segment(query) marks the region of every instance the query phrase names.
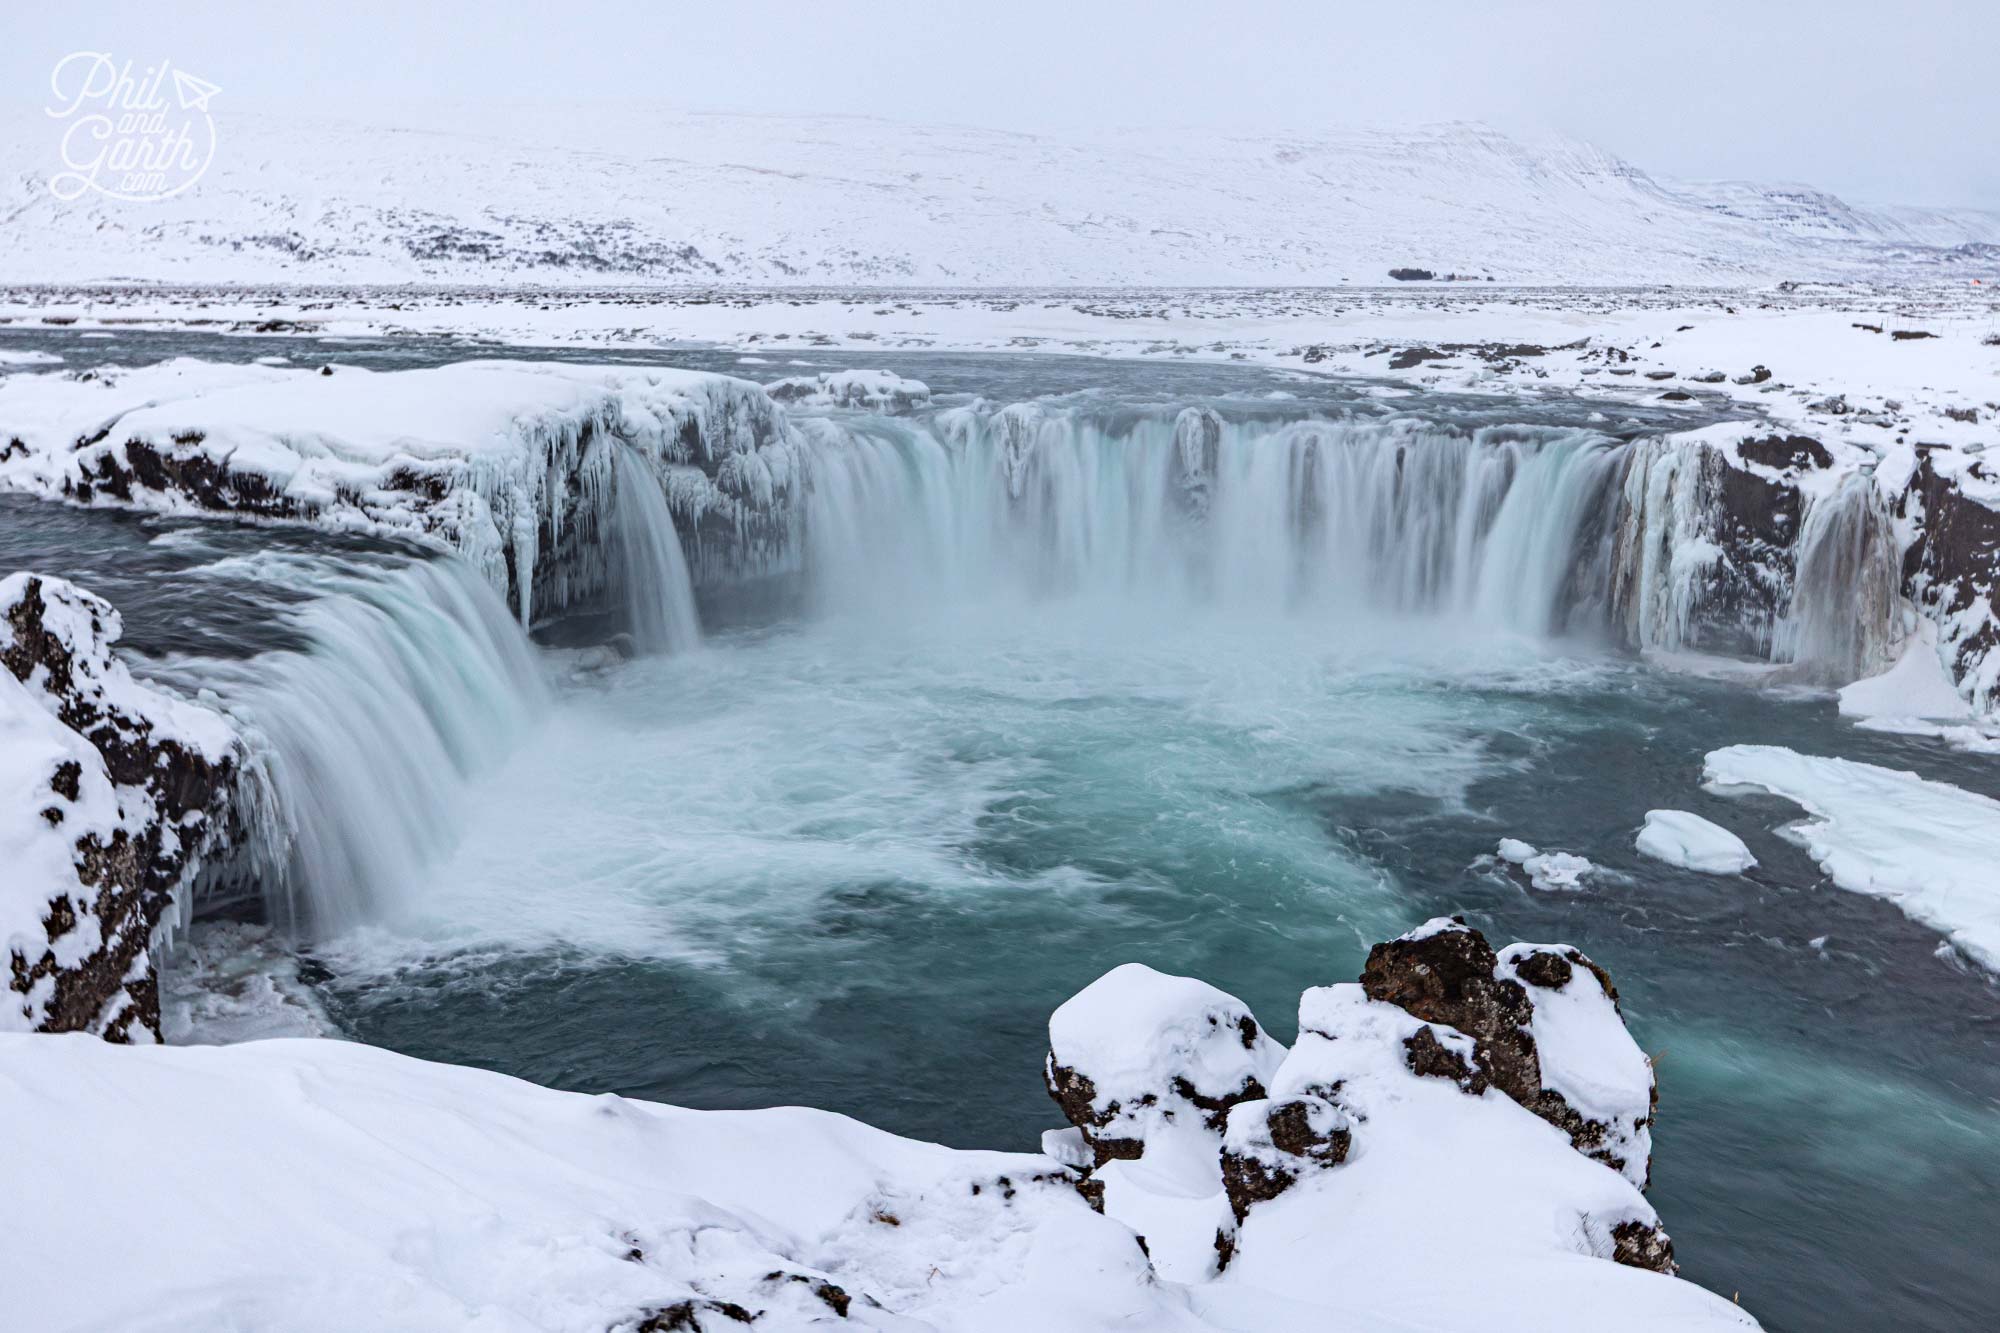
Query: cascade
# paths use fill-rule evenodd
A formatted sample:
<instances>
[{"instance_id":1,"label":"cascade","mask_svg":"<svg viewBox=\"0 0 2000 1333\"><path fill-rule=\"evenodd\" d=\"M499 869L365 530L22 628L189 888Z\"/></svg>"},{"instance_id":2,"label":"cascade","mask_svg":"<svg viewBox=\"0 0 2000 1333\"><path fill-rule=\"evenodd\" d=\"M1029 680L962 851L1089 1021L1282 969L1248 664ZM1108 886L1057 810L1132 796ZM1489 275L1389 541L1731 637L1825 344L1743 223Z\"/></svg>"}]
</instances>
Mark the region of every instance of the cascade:
<instances>
[{"instance_id":1,"label":"cascade","mask_svg":"<svg viewBox=\"0 0 2000 1333\"><path fill-rule=\"evenodd\" d=\"M1859 474L1846 477L1838 488L1810 502L1802 525L1790 603L1776 628L1773 659L1798 664L1815 678L1839 684L1886 669L1891 665L1900 599L1900 554L1891 516L1871 478Z\"/></svg>"},{"instance_id":2,"label":"cascade","mask_svg":"<svg viewBox=\"0 0 2000 1333\"><path fill-rule=\"evenodd\" d=\"M306 646L241 659L185 659L164 673L213 692L244 734L250 752L238 812L245 839L234 859L208 867L199 897L226 896L246 888L260 894L273 921L301 935L323 936L360 924L413 884L427 863L450 843L470 782L497 766L545 704L546 688L529 644L508 608L473 568L454 558L381 567L312 560L289 562L284 576L311 596L294 623Z\"/></svg>"},{"instance_id":3,"label":"cascade","mask_svg":"<svg viewBox=\"0 0 2000 1333\"><path fill-rule=\"evenodd\" d=\"M701 633L688 566L662 487L650 469L627 448L616 449L614 467L616 490L613 514L613 591L623 599L628 629L638 652L645 654L689 651L700 644Z\"/></svg>"},{"instance_id":4,"label":"cascade","mask_svg":"<svg viewBox=\"0 0 2000 1333\"><path fill-rule=\"evenodd\" d=\"M864 418L812 451L806 562L821 605L905 607L914 599L962 599L998 593L1228 603L1231 607L1324 613L1396 612L1450 615L1533 634L1560 631L1577 602L1602 599L1600 559L1584 558L1616 481L1622 448L1599 434L1573 429L1491 428L1465 434L1410 421L1224 420L1208 409L1115 415L1021 403L1004 409L954 408L928 419Z\"/></svg>"}]
</instances>

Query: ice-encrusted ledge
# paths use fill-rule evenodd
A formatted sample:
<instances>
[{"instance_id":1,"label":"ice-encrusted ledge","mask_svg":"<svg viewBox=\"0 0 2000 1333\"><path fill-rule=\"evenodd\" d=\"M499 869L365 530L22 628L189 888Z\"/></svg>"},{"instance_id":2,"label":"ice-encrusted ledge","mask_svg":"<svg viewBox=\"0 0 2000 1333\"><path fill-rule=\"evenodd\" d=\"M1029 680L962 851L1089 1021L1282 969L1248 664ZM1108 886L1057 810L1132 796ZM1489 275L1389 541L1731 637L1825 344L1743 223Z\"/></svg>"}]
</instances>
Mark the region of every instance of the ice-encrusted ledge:
<instances>
[{"instance_id":1,"label":"ice-encrusted ledge","mask_svg":"<svg viewBox=\"0 0 2000 1333\"><path fill-rule=\"evenodd\" d=\"M607 595L609 574L605 533L615 499L617 450L630 450L662 483L697 584L770 571L793 559L801 488L799 441L783 413L759 385L721 375L658 368L482 361L390 373L332 366L316 371L179 359L141 368L11 375L0 381L0 484L87 503L122 504L172 512L203 511L405 536L446 545L473 562L529 624Z\"/></svg>"},{"instance_id":2,"label":"ice-encrusted ledge","mask_svg":"<svg viewBox=\"0 0 2000 1333\"><path fill-rule=\"evenodd\" d=\"M809 1108L711 1113L559 1091L335 1040L269 1040L218 1049L117 1050L81 1038L0 1036L0 1134L39 1150L0 1156L0 1191L38 1201L37 1225L22 1232L9 1309L32 1327L106 1326L130 1309L172 1310L172 1327L325 1328L330 1307L343 1327L438 1330L491 1326L494 1311L533 1311L534 1327L616 1330L1129 1330L1467 1328L1540 1333L1749 1329L1755 1321L1731 1303L1676 1277L1660 1221L1642 1195L1654 1083L1601 968L1566 946L1517 945L1498 953L1462 922L1442 918L1376 949L1361 982L1307 990L1289 1052L1232 996L1200 982L1126 964L1067 1001L1051 1019L1050 1083L1072 1124L1035 1153L954 1150L898 1137ZM106 1216L148 1218L149 1238L107 1284L90 1244ZM140 1140L171 1124L171 1150L108 1156L101 1145ZM219 1209L259 1224L218 1228Z\"/></svg>"},{"instance_id":3,"label":"ice-encrusted ledge","mask_svg":"<svg viewBox=\"0 0 2000 1333\"><path fill-rule=\"evenodd\" d=\"M241 758L234 732L219 715L140 683L110 649L121 631L118 613L101 599L60 579L18 572L0 581L0 788L0 959L6 971L0 1006L0 1030L85 1031L120 1041L157 1040L161 1030L154 948L162 931L172 926L205 849L227 835L229 789Z\"/></svg>"}]
</instances>

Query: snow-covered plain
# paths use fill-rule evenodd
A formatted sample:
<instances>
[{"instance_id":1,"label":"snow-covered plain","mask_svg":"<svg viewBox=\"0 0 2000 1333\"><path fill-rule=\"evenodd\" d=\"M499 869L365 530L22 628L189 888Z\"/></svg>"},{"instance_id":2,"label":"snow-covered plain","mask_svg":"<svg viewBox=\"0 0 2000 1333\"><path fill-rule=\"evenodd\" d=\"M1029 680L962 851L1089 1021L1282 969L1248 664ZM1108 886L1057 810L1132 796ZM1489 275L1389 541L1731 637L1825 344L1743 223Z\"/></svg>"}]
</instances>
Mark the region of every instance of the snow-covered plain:
<instances>
[{"instance_id":1,"label":"snow-covered plain","mask_svg":"<svg viewBox=\"0 0 2000 1333\"><path fill-rule=\"evenodd\" d=\"M217 111L218 152L199 185L181 196L137 208L114 201L59 203L46 188L58 141L48 118L27 107L0 138L0 279L189 281L814 283L985 286L1380 282L1399 266L1511 283L1714 283L1895 274L1974 276L1994 262L2000 214L1857 206L1807 186L1672 182L1578 140L1519 141L1480 124L1247 135L1113 131L1047 136L860 119L702 114L547 105L390 126Z\"/></svg>"},{"instance_id":2,"label":"snow-covered plain","mask_svg":"<svg viewBox=\"0 0 2000 1333\"><path fill-rule=\"evenodd\" d=\"M1988 969L2000 971L2000 802L1912 773L1834 757L1803 755L1776 745L1736 745L1710 753L1705 760L1705 785L1719 793L1766 792L1797 803L1810 817L1784 826L1779 832L1808 851L1840 889L1886 899L1912 918L1940 931L1959 950Z\"/></svg>"}]
</instances>

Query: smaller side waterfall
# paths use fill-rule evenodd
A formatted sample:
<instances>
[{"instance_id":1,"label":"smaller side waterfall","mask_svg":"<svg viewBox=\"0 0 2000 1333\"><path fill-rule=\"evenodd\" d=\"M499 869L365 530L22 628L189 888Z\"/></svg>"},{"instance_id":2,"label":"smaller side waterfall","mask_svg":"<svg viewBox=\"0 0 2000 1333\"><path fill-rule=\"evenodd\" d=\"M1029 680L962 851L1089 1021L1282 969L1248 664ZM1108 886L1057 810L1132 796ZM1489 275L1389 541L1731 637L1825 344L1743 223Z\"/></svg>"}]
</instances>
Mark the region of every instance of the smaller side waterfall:
<instances>
[{"instance_id":1,"label":"smaller side waterfall","mask_svg":"<svg viewBox=\"0 0 2000 1333\"><path fill-rule=\"evenodd\" d=\"M1776 627L1772 659L1797 664L1829 682L1843 683L1890 667L1900 598L1900 556L1891 518L1870 476L1852 475L1838 489L1813 501L1807 509L1798 543L1796 568L1790 605Z\"/></svg>"},{"instance_id":2,"label":"smaller side waterfall","mask_svg":"<svg viewBox=\"0 0 2000 1333\"><path fill-rule=\"evenodd\" d=\"M629 448L617 447L614 457L615 488L612 569L614 594L622 596L629 631L637 651L643 654L686 652L700 645L701 632L688 565L662 487L651 471Z\"/></svg>"},{"instance_id":3,"label":"smaller side waterfall","mask_svg":"<svg viewBox=\"0 0 2000 1333\"><path fill-rule=\"evenodd\" d=\"M454 558L380 568L306 562L284 572L287 581L313 595L294 625L308 645L239 661L183 660L184 684L213 690L244 734L250 751L239 810L244 844L234 859L208 868L203 891L225 893L246 887L259 892L274 922L296 934L322 937L356 926L414 885L426 865L452 842L470 782L498 766L546 703L546 690L528 642L499 596L471 568Z\"/></svg>"}]
</instances>

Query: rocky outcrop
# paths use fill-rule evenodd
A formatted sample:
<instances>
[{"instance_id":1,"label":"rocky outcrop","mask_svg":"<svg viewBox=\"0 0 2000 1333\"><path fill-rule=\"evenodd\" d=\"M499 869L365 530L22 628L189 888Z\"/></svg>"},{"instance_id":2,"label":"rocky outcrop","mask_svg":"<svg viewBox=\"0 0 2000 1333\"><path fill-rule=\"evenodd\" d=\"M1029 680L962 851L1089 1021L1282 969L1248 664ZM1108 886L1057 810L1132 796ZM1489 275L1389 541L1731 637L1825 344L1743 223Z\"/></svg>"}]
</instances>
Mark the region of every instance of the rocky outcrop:
<instances>
[{"instance_id":1,"label":"rocky outcrop","mask_svg":"<svg viewBox=\"0 0 2000 1333\"><path fill-rule=\"evenodd\" d=\"M842 409L895 413L918 410L931 404L930 390L926 384L881 370L850 370L787 378L765 384L764 389L776 403L807 410Z\"/></svg>"},{"instance_id":2,"label":"rocky outcrop","mask_svg":"<svg viewBox=\"0 0 2000 1333\"><path fill-rule=\"evenodd\" d=\"M1905 558L1892 505L1903 505L1852 455L1843 462L1815 438L1776 434L1739 438L1709 432L1700 436L1651 438L1631 447L1618 509L1609 595L1615 625L1628 644L1641 649L1717 651L1784 663L1799 677L1838 685L1887 668L1904 631L1900 604L1922 592L1900 566Z\"/></svg>"},{"instance_id":3,"label":"rocky outcrop","mask_svg":"<svg viewBox=\"0 0 2000 1333\"><path fill-rule=\"evenodd\" d=\"M1193 979L1169 976L1137 964L1126 964L1106 974L1057 1010L1050 1020L1051 1049L1044 1068L1047 1089L1071 1124L1081 1131L1097 1167L1115 1160L1139 1160L1148 1150L1192 1135L1204 1140L1220 1134L1233 1105L1264 1096L1264 1081L1282 1057L1284 1049L1265 1035L1245 1005L1234 997ZM1128 1013L1147 1016L1142 1025L1119 1021Z\"/></svg>"},{"instance_id":4,"label":"rocky outcrop","mask_svg":"<svg viewBox=\"0 0 2000 1333\"><path fill-rule=\"evenodd\" d=\"M22 573L0 582L0 733L0 843L10 870L0 890L0 945L6 949L7 1000L0 1004L0 1030L85 1031L122 1041L159 1038L159 1007L153 946L163 926L171 921L204 853L226 836L227 800L239 763L236 740L220 716L138 683L110 648L120 634L119 616L106 602L64 581Z\"/></svg>"},{"instance_id":5,"label":"rocky outcrop","mask_svg":"<svg viewBox=\"0 0 2000 1333\"><path fill-rule=\"evenodd\" d=\"M1914 536L1903 556L1901 572L1905 592L1938 624L1947 667L1977 710L1987 713L2000 707L2000 618L1995 615L1996 588L2000 588L2000 508L1968 493L1962 477L1943 473L1929 454L1921 455L1909 484L1897 501L1897 513L1910 523ZM1982 462L1969 467L1970 479L1991 493L1993 476Z\"/></svg>"},{"instance_id":6,"label":"rocky outcrop","mask_svg":"<svg viewBox=\"0 0 2000 1333\"><path fill-rule=\"evenodd\" d=\"M1372 950L1360 983L1317 988L1301 997L1299 1042L1289 1051L1270 1041L1241 1002L1201 983L1127 964L1060 1007L1052 1021L1047 1084L1077 1137L1049 1136L1045 1145L1075 1172L1087 1200L1140 1233L1156 1271L1173 1281L1200 1281L1258 1257L1260 1234L1292 1238L1347 1226L1411 1227L1447 1263L1455 1246L1483 1246L1554 1211L1578 1218L1578 1252L1659 1272L1674 1272L1671 1243L1641 1193L1648 1177L1655 1088L1650 1063L1627 1035L1608 974L1573 947L1519 944L1497 951L1463 920L1441 918Z\"/></svg>"},{"instance_id":7,"label":"rocky outcrop","mask_svg":"<svg viewBox=\"0 0 2000 1333\"><path fill-rule=\"evenodd\" d=\"M1577 950L1564 946L1515 945L1497 954L1480 933L1455 917L1374 947L1359 980L1369 998L1392 1004L1425 1022L1472 1038L1471 1059L1445 1048L1428 1027L1406 1042L1413 1072L1450 1078L1475 1095L1490 1086L1563 1131L1577 1150L1620 1171L1643 1189L1650 1174L1650 1124L1657 1097L1650 1066L1624 1032L1609 975ZM1544 1071L1537 1018L1542 1028L1595 1045L1581 1054L1594 1068L1578 1082L1591 1088L1597 1116L1584 1113ZM1559 1026L1542 1013L1542 1006L1559 1004L1572 1011Z\"/></svg>"}]
</instances>

